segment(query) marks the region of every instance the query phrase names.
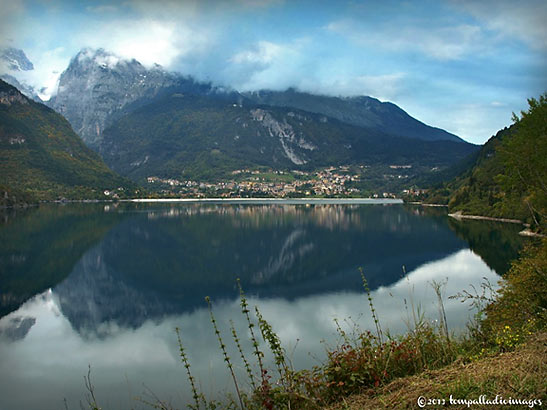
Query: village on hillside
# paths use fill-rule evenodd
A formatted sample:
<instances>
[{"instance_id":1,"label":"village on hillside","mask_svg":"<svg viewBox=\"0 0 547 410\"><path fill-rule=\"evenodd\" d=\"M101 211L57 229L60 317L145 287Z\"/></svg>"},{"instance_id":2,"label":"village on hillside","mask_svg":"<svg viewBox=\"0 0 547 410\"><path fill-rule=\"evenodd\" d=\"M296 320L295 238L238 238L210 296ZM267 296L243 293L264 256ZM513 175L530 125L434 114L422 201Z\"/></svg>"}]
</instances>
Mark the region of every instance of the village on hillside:
<instances>
[{"instance_id":1,"label":"village on hillside","mask_svg":"<svg viewBox=\"0 0 547 410\"><path fill-rule=\"evenodd\" d=\"M212 182L192 180L183 180L153 176L147 177L148 188L161 194L198 198L215 196L222 198L245 197L268 197L281 198L317 196L324 197L357 197L363 194L359 184L370 166L365 165L355 166L342 165L328 167L312 172L296 170L262 170L240 169L231 172L231 178L222 181ZM413 165L389 165L390 172L380 175L385 180L403 180L408 178L407 172L411 169ZM370 197L381 198L396 198L401 191L405 194L413 193L412 188L395 192L379 192L369 193Z\"/></svg>"}]
</instances>

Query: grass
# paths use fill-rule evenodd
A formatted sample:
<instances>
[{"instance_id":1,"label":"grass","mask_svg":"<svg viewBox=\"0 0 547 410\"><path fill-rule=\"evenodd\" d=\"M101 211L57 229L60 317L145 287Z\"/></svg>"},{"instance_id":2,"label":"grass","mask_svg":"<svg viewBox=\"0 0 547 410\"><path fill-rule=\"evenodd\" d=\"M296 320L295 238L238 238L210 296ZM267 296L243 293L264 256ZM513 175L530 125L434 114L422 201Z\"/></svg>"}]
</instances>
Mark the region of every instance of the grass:
<instances>
[{"instance_id":1,"label":"grass","mask_svg":"<svg viewBox=\"0 0 547 410\"><path fill-rule=\"evenodd\" d=\"M504 398L537 399L547 403L547 366L545 360L547 356L547 332L540 332L532 336L527 343L519 345L514 351L487 355L478 361L466 362L460 359L439 370L428 370L416 375L396 379L380 388L370 389L361 394L346 398L331 406L330 410L355 409L416 408L418 397L433 398L444 398L447 402L451 396L458 399L478 400L481 394L492 400L498 395ZM459 409L466 409L468 405L451 405L450 408ZM427 408L439 408L443 406L427 406ZM502 408L511 408L509 405ZM521 408L529 406L518 406Z\"/></svg>"}]
</instances>

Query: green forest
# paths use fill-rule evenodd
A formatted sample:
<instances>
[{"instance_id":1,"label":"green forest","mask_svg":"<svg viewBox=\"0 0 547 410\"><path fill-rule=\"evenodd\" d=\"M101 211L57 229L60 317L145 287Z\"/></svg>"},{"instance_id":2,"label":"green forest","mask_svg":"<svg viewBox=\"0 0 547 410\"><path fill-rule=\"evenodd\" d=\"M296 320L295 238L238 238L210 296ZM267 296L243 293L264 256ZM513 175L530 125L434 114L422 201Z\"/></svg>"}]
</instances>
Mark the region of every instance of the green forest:
<instances>
[{"instance_id":1,"label":"green forest","mask_svg":"<svg viewBox=\"0 0 547 410\"><path fill-rule=\"evenodd\" d=\"M545 232L547 225L547 160L547 94L543 94L538 99L532 98L528 100L529 108L518 115L513 115L513 125L500 131L487 142L476 156L473 165L458 176L448 182L442 182L435 185L419 198L426 203L447 204L450 212L460 212L464 214L518 219L530 224L534 230Z\"/></svg>"},{"instance_id":2,"label":"green forest","mask_svg":"<svg viewBox=\"0 0 547 410\"><path fill-rule=\"evenodd\" d=\"M65 199L108 199L109 195L105 195L104 190L113 191L112 195L123 197L135 194L136 185L112 172L104 163L97 153L88 148L74 132L66 119L48 107L24 97L17 89L0 80L0 93L5 99L0 106L0 205L5 206L34 203L39 201Z\"/></svg>"}]
</instances>

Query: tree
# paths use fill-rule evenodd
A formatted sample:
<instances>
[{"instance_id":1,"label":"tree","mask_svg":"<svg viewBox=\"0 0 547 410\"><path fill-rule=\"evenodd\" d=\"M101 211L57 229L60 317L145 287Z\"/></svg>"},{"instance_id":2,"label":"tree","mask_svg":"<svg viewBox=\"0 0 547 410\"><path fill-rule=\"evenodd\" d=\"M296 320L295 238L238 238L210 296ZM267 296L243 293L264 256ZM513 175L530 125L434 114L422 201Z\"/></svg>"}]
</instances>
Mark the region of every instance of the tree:
<instances>
[{"instance_id":1,"label":"tree","mask_svg":"<svg viewBox=\"0 0 547 410\"><path fill-rule=\"evenodd\" d=\"M517 131L509 138L505 138L497 150L505 167L504 175L498 175L498 181L507 196L519 197L524 202L530 213L531 220L536 229L547 232L547 100L547 93L543 93L538 100L532 98L528 100L529 107L528 111L522 111L520 118L513 113L513 119Z\"/></svg>"}]
</instances>

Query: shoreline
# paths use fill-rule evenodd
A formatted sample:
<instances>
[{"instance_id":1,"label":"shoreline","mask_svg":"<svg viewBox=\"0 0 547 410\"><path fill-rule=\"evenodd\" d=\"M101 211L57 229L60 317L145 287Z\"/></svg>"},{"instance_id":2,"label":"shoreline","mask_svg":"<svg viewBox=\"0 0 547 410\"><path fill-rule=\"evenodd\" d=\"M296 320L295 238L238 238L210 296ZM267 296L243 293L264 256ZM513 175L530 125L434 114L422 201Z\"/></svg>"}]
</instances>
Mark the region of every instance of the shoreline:
<instances>
[{"instance_id":1,"label":"shoreline","mask_svg":"<svg viewBox=\"0 0 547 410\"><path fill-rule=\"evenodd\" d=\"M339 204L403 204L403 199L355 198L138 198L136 199L121 200L118 202L151 203L168 203L172 202L195 203L205 202L218 203L269 203L292 204L336 203Z\"/></svg>"},{"instance_id":2,"label":"shoreline","mask_svg":"<svg viewBox=\"0 0 547 410\"><path fill-rule=\"evenodd\" d=\"M520 224L526 228L519 232L520 236L532 237L541 238L546 237L546 235L534 232L529 229L530 225L520 220L515 219L501 218L497 218L484 216L472 215L468 215L462 214L460 211L455 213L449 213L448 216L460 221L463 219L478 220L482 220L498 222L507 223Z\"/></svg>"},{"instance_id":3,"label":"shoreline","mask_svg":"<svg viewBox=\"0 0 547 410\"><path fill-rule=\"evenodd\" d=\"M418 205L426 207L441 207L448 208L448 205L442 204L432 204L415 201L411 202L404 202L411 205Z\"/></svg>"},{"instance_id":4,"label":"shoreline","mask_svg":"<svg viewBox=\"0 0 547 410\"><path fill-rule=\"evenodd\" d=\"M481 220L485 220L498 222L511 223L525 225L523 221L515 219L501 218L490 217L486 216L472 215L467 215L460 213L462 212L457 212L455 213L449 213L448 216L459 220L464 219Z\"/></svg>"},{"instance_id":5,"label":"shoreline","mask_svg":"<svg viewBox=\"0 0 547 410\"><path fill-rule=\"evenodd\" d=\"M40 201L35 203L18 204L7 206L0 206L0 210L13 209L20 209L38 206L46 204L94 203L121 203L125 202L142 203L201 203L205 202L216 203L260 203L264 204L269 203L292 204L320 204L318 203L328 204L404 204L404 200L397 198L221 198L216 197L212 198L142 198L120 199L93 199Z\"/></svg>"}]
</instances>

